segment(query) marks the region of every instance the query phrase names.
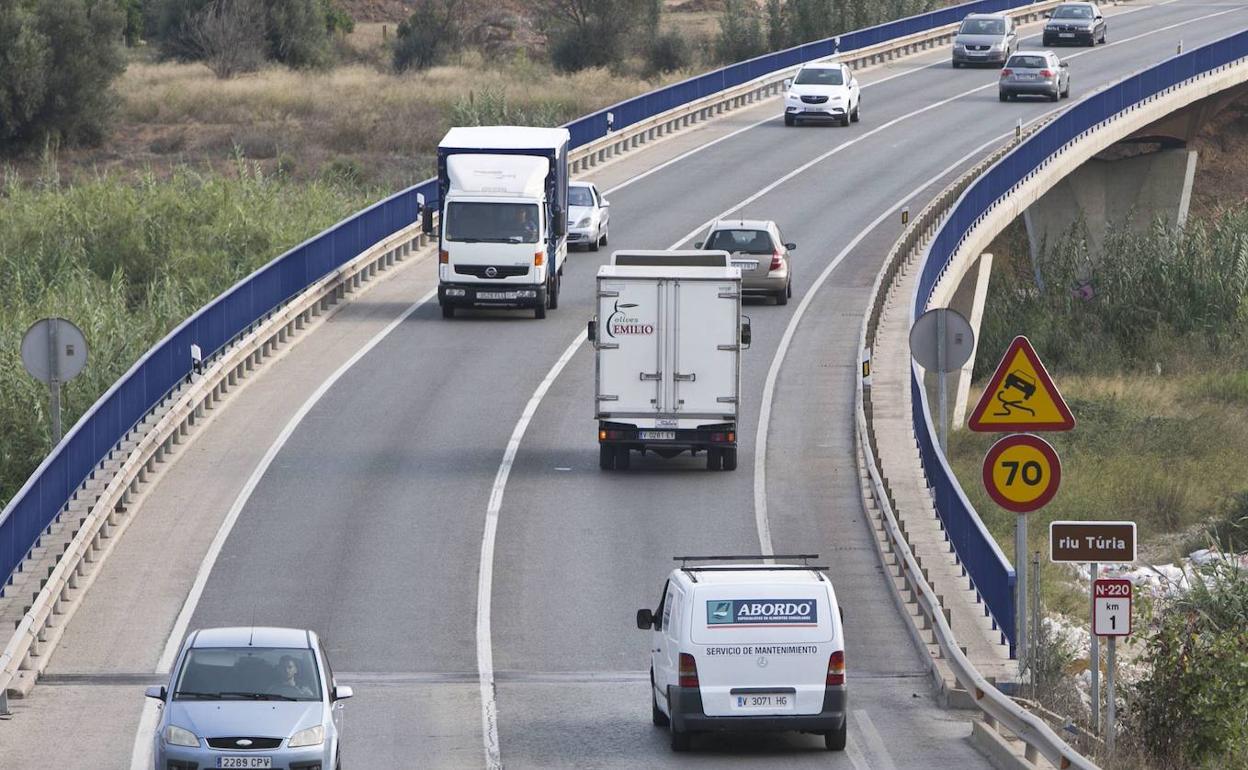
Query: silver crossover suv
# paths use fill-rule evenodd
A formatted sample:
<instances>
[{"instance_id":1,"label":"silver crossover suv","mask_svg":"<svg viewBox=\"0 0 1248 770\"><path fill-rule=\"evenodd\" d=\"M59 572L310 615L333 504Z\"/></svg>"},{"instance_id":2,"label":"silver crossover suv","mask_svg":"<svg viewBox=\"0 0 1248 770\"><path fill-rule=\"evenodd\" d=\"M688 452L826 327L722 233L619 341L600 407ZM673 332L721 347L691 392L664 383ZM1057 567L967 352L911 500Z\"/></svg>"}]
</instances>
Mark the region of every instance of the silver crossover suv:
<instances>
[{"instance_id":1,"label":"silver crossover suv","mask_svg":"<svg viewBox=\"0 0 1248 770\"><path fill-rule=\"evenodd\" d=\"M352 696L351 688L336 685L321 643L312 631L278 628L248 627L198 630L190 634L181 649L168 686L147 688L147 696L161 701L162 713L154 740L155 770L204 770L208 768L241 768L271 770L339 770L340 760L341 701Z\"/></svg>"},{"instance_id":2,"label":"silver crossover suv","mask_svg":"<svg viewBox=\"0 0 1248 770\"><path fill-rule=\"evenodd\" d=\"M952 67L957 68L965 64L989 64L1002 65L1017 49L1020 42L1012 18L1004 14L969 14L962 23L954 39L952 58Z\"/></svg>"}]
</instances>

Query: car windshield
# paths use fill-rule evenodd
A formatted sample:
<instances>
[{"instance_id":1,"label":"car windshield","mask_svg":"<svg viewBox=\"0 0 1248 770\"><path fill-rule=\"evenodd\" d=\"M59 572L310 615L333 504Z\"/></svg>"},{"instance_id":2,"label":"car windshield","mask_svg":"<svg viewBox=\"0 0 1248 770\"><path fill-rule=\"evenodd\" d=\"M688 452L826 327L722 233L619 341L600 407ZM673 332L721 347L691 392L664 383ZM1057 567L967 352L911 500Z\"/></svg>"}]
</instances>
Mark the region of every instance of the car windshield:
<instances>
[{"instance_id":1,"label":"car windshield","mask_svg":"<svg viewBox=\"0 0 1248 770\"><path fill-rule=\"evenodd\" d=\"M1007 68L1030 69L1041 69L1048 66L1046 59L1040 56L1013 56L1006 65Z\"/></svg>"},{"instance_id":2,"label":"car windshield","mask_svg":"<svg viewBox=\"0 0 1248 770\"><path fill-rule=\"evenodd\" d=\"M589 187L573 186L569 188L569 206L593 207L594 203L592 194Z\"/></svg>"},{"instance_id":3,"label":"car windshield","mask_svg":"<svg viewBox=\"0 0 1248 770\"><path fill-rule=\"evenodd\" d=\"M763 255L772 254L774 250L771 237L766 230L740 229L725 229L714 232L703 247L709 250L719 250L737 253L743 253Z\"/></svg>"},{"instance_id":4,"label":"car windshield","mask_svg":"<svg viewBox=\"0 0 1248 770\"><path fill-rule=\"evenodd\" d=\"M310 648L193 648L188 653L177 678L173 700L273 700L316 701L321 699L320 679L315 659Z\"/></svg>"},{"instance_id":5,"label":"car windshield","mask_svg":"<svg viewBox=\"0 0 1248 770\"><path fill-rule=\"evenodd\" d=\"M1054 11L1053 18L1090 19L1093 17L1092 8L1085 6L1060 6Z\"/></svg>"},{"instance_id":6,"label":"car windshield","mask_svg":"<svg viewBox=\"0 0 1248 770\"><path fill-rule=\"evenodd\" d=\"M844 85L841 68L816 68L808 67L801 69L793 82L800 85Z\"/></svg>"},{"instance_id":7,"label":"car windshield","mask_svg":"<svg viewBox=\"0 0 1248 770\"><path fill-rule=\"evenodd\" d=\"M452 202L448 207L444 232L445 240L459 242L536 243L539 236L538 207L534 204L475 202Z\"/></svg>"},{"instance_id":8,"label":"car windshield","mask_svg":"<svg viewBox=\"0 0 1248 770\"><path fill-rule=\"evenodd\" d=\"M982 35L1000 35L1005 33L1005 22L1000 19L966 19L963 23L959 31L961 34Z\"/></svg>"}]
</instances>

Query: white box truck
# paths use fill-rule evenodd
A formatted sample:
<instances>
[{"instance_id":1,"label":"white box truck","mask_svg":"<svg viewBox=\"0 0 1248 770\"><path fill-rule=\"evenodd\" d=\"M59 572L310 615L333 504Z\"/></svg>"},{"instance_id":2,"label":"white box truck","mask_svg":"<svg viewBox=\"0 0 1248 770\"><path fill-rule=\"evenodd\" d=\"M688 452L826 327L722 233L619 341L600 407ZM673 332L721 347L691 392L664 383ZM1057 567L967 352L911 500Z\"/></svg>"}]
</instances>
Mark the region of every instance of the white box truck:
<instances>
[{"instance_id":1,"label":"white box truck","mask_svg":"<svg viewBox=\"0 0 1248 770\"><path fill-rule=\"evenodd\" d=\"M438 300L445 318L453 317L457 307L533 308L536 318L545 318L547 308L556 309L566 254L569 132L565 129L504 126L451 128L438 146L438 182L440 211ZM425 231L432 230L432 215L425 215Z\"/></svg>"},{"instance_id":2,"label":"white box truck","mask_svg":"<svg viewBox=\"0 0 1248 770\"><path fill-rule=\"evenodd\" d=\"M611 263L600 268L597 277L597 314L587 330L595 351L595 399L602 470L627 470L632 451L653 452L668 459L685 451L706 453L708 470L736 470L741 350L750 343L750 326L741 316L741 270L731 266L727 251L633 251L613 253Z\"/></svg>"}]
</instances>

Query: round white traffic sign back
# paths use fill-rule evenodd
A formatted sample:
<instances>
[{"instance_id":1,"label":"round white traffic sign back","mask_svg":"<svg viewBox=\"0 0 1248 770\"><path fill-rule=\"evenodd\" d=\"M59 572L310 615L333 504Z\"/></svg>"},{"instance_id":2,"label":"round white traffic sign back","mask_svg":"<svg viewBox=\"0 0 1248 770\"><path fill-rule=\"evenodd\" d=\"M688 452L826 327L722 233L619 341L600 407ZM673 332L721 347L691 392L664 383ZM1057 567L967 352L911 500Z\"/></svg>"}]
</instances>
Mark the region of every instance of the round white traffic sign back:
<instances>
[{"instance_id":1,"label":"round white traffic sign back","mask_svg":"<svg viewBox=\"0 0 1248 770\"><path fill-rule=\"evenodd\" d=\"M87 363L88 352L86 339L81 330L70 321L60 318L46 318L38 321L29 328L22 340L21 353L23 364L30 375L46 384L50 384L54 379L58 382L65 382L78 375Z\"/></svg>"}]
</instances>

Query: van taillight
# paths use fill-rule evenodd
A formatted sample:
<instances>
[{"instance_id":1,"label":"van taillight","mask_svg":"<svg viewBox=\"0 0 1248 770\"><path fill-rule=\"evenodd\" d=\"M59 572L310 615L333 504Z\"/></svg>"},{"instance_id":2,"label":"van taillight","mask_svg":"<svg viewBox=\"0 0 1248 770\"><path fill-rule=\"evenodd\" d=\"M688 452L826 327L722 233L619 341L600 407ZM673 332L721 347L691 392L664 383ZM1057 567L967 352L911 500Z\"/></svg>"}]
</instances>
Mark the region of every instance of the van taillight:
<instances>
[{"instance_id":1,"label":"van taillight","mask_svg":"<svg viewBox=\"0 0 1248 770\"><path fill-rule=\"evenodd\" d=\"M679 657L678 676L678 684L682 687L690 687L694 688L699 687L699 682L696 661L692 654L685 653L681 653Z\"/></svg>"},{"instance_id":2,"label":"van taillight","mask_svg":"<svg viewBox=\"0 0 1248 770\"><path fill-rule=\"evenodd\" d=\"M829 659L826 680L826 685L845 685L845 668L844 655L843 651L836 651L831 654Z\"/></svg>"},{"instance_id":3,"label":"van taillight","mask_svg":"<svg viewBox=\"0 0 1248 770\"><path fill-rule=\"evenodd\" d=\"M781 254L778 250L774 250L769 270L777 270L781 268L782 264Z\"/></svg>"}]
</instances>

